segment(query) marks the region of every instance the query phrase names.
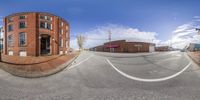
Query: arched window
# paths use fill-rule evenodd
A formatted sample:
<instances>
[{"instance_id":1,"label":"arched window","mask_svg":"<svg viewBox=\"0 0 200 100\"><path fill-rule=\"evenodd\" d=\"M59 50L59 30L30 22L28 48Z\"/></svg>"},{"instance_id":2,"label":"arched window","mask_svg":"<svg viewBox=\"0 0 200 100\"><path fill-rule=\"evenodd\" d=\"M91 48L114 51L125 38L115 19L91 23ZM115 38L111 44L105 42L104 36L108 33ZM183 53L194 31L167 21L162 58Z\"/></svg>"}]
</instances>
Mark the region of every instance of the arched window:
<instances>
[{"instance_id":1,"label":"arched window","mask_svg":"<svg viewBox=\"0 0 200 100\"><path fill-rule=\"evenodd\" d=\"M26 33L22 32L20 33L19 34L19 46L25 46L26 42Z\"/></svg>"}]
</instances>

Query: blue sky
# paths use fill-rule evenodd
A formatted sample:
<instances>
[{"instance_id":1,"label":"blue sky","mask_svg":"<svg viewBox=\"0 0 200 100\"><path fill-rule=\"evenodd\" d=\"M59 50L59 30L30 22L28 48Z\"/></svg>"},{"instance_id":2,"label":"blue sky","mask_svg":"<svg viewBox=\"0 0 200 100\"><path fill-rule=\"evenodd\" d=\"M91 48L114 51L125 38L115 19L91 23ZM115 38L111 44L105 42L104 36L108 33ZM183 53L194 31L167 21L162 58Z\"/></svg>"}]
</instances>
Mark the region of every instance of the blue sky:
<instances>
[{"instance_id":1,"label":"blue sky","mask_svg":"<svg viewBox=\"0 0 200 100\"><path fill-rule=\"evenodd\" d=\"M73 34L87 33L95 30L95 28L112 24L113 25L118 25L131 28L136 29L143 32L154 32L158 35L155 37L161 41L168 41L172 36L172 34L179 26L190 23L191 23L196 15L197 18L200 14L200 0L1 0L0 7L0 18L1 18L12 13L18 12L33 11L51 12L52 13L62 17L69 21L71 28L71 33L73 37ZM1 20L0 24L1 26L2 22Z\"/></svg>"}]
</instances>

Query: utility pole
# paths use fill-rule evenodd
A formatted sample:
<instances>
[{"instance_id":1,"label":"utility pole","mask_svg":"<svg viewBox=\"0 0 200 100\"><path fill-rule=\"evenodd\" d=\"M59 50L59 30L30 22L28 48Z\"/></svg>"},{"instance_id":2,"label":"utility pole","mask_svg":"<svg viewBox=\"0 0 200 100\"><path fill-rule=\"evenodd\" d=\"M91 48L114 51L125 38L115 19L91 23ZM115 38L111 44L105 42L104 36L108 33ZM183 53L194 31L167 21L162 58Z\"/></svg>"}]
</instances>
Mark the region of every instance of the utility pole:
<instances>
[{"instance_id":1,"label":"utility pole","mask_svg":"<svg viewBox=\"0 0 200 100\"><path fill-rule=\"evenodd\" d=\"M198 31L197 34L200 35L200 28L196 28L196 31Z\"/></svg>"},{"instance_id":2,"label":"utility pole","mask_svg":"<svg viewBox=\"0 0 200 100\"><path fill-rule=\"evenodd\" d=\"M111 53L111 34L112 34L110 30L109 29L108 34L109 45L109 49Z\"/></svg>"}]
</instances>

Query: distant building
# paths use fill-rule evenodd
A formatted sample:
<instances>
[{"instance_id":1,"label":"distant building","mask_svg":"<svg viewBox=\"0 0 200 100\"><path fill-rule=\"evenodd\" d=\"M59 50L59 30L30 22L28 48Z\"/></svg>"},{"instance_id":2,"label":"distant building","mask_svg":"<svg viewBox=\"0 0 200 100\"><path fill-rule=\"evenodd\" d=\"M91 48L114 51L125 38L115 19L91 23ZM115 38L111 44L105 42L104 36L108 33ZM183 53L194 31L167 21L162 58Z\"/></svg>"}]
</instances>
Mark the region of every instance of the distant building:
<instances>
[{"instance_id":1,"label":"distant building","mask_svg":"<svg viewBox=\"0 0 200 100\"><path fill-rule=\"evenodd\" d=\"M154 48L156 49L154 50L159 51L170 51L171 48L168 46L158 46Z\"/></svg>"},{"instance_id":2,"label":"distant building","mask_svg":"<svg viewBox=\"0 0 200 100\"><path fill-rule=\"evenodd\" d=\"M39 12L24 12L20 13L17 13L9 15L4 18L4 53L5 55L26 56L35 56L50 55L54 55L66 53L69 51L69 43L70 39L69 34L69 24L67 21L60 17L49 13Z\"/></svg>"},{"instance_id":3,"label":"distant building","mask_svg":"<svg viewBox=\"0 0 200 100\"><path fill-rule=\"evenodd\" d=\"M188 47L187 48L188 51L200 51L200 44L194 43L190 43Z\"/></svg>"},{"instance_id":4,"label":"distant building","mask_svg":"<svg viewBox=\"0 0 200 100\"><path fill-rule=\"evenodd\" d=\"M151 43L143 42L126 42L126 40L116 40L118 41L113 41L105 43L102 45L91 48L90 50L96 51L109 52L125 53L130 53L145 52L154 52L155 50L155 44Z\"/></svg>"}]
</instances>

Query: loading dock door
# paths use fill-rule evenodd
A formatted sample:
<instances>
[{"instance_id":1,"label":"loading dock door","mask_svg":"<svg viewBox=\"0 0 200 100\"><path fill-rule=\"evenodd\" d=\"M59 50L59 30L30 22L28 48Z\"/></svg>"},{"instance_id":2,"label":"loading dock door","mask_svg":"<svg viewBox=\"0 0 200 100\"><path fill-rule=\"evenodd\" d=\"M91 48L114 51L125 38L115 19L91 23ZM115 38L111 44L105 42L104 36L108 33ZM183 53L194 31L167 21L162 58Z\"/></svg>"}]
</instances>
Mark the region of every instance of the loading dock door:
<instances>
[{"instance_id":1,"label":"loading dock door","mask_svg":"<svg viewBox=\"0 0 200 100\"><path fill-rule=\"evenodd\" d=\"M149 52L154 52L155 50L155 46L151 46L150 44L149 48Z\"/></svg>"}]
</instances>

